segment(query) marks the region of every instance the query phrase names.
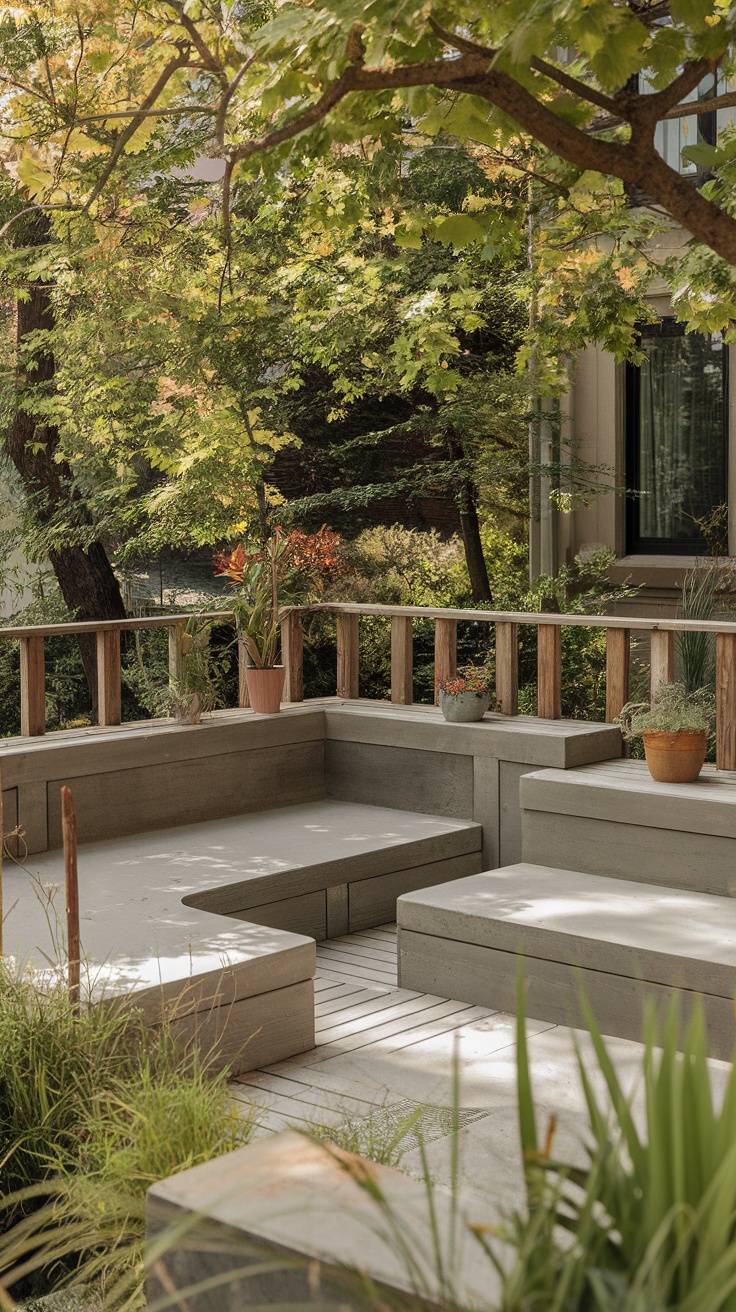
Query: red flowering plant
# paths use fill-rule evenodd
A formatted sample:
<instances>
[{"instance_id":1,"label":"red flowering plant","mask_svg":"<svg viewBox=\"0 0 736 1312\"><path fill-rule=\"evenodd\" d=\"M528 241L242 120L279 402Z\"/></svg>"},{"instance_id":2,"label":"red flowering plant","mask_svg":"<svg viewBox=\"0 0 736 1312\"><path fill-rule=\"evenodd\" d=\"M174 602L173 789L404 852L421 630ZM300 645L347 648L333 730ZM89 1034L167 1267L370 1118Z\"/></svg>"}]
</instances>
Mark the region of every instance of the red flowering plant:
<instances>
[{"instance_id":1,"label":"red flowering plant","mask_svg":"<svg viewBox=\"0 0 736 1312\"><path fill-rule=\"evenodd\" d=\"M216 576L228 578L236 592L233 602L238 633L245 646L251 661L257 668L266 668L276 663L280 636L279 617L280 603L294 603L305 600L309 593L317 591L344 571L340 535L324 526L315 534L305 534L298 530L287 532L280 526L274 529L265 545L249 550L241 543L231 552L220 553L213 558Z\"/></svg>"},{"instance_id":2,"label":"red flowering plant","mask_svg":"<svg viewBox=\"0 0 736 1312\"><path fill-rule=\"evenodd\" d=\"M486 666L465 665L458 670L455 676L439 681L439 689L449 695L457 695L463 692L488 693L491 689L492 677L490 668Z\"/></svg>"}]
</instances>

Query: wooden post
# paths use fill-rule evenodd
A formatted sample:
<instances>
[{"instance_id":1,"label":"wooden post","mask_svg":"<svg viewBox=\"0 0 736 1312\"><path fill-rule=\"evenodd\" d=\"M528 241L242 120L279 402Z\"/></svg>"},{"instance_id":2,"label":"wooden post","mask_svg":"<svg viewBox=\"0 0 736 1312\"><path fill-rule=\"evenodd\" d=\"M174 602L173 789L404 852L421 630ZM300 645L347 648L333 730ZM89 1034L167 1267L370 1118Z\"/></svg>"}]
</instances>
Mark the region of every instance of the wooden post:
<instances>
[{"instance_id":1,"label":"wooden post","mask_svg":"<svg viewBox=\"0 0 736 1312\"><path fill-rule=\"evenodd\" d=\"M65 873L68 963L68 984L70 1000L75 1009L79 1009L80 995L81 943L80 936L76 819L72 793L68 786L62 784L61 791L62 827Z\"/></svg>"},{"instance_id":2,"label":"wooden post","mask_svg":"<svg viewBox=\"0 0 736 1312\"><path fill-rule=\"evenodd\" d=\"M539 624L538 629L538 702L537 713L540 718L561 719L561 625Z\"/></svg>"},{"instance_id":3,"label":"wooden post","mask_svg":"<svg viewBox=\"0 0 736 1312\"><path fill-rule=\"evenodd\" d=\"M45 672L44 639L38 635L20 638L21 732L22 736L39 736L45 733L46 708L45 703Z\"/></svg>"},{"instance_id":4,"label":"wooden post","mask_svg":"<svg viewBox=\"0 0 736 1312\"><path fill-rule=\"evenodd\" d=\"M2 790L2 776L0 772L0 959L3 954L3 867L4 845L4 812Z\"/></svg>"},{"instance_id":5,"label":"wooden post","mask_svg":"<svg viewBox=\"0 0 736 1312\"><path fill-rule=\"evenodd\" d=\"M359 615L349 613L338 613L337 618L337 696L346 699L357 699L359 691Z\"/></svg>"},{"instance_id":6,"label":"wooden post","mask_svg":"<svg viewBox=\"0 0 736 1312\"><path fill-rule=\"evenodd\" d=\"M412 621L411 617L399 616L391 616L391 701L395 704L413 704L413 652Z\"/></svg>"},{"instance_id":7,"label":"wooden post","mask_svg":"<svg viewBox=\"0 0 736 1312\"><path fill-rule=\"evenodd\" d=\"M736 770L736 634L718 633L716 637L716 764L718 769L729 770Z\"/></svg>"},{"instance_id":8,"label":"wooden post","mask_svg":"<svg viewBox=\"0 0 736 1312\"><path fill-rule=\"evenodd\" d=\"M242 637L238 636L238 704L240 708L248 708L250 704L249 694L246 675L246 670L248 662L246 647Z\"/></svg>"},{"instance_id":9,"label":"wooden post","mask_svg":"<svg viewBox=\"0 0 736 1312\"><path fill-rule=\"evenodd\" d=\"M434 687L435 691L435 705L439 700L439 685L441 681L454 678L457 670L457 620L440 618L435 621Z\"/></svg>"},{"instance_id":10,"label":"wooden post","mask_svg":"<svg viewBox=\"0 0 736 1312\"><path fill-rule=\"evenodd\" d=\"M675 636L673 631L654 629L651 633L650 680L650 696L653 698L664 683L673 682L675 674Z\"/></svg>"},{"instance_id":11,"label":"wooden post","mask_svg":"<svg viewBox=\"0 0 736 1312\"><path fill-rule=\"evenodd\" d=\"M169 676L171 684L180 682L182 678L184 657L183 640L185 625L182 621L168 627L168 654Z\"/></svg>"},{"instance_id":12,"label":"wooden post","mask_svg":"<svg viewBox=\"0 0 736 1312\"><path fill-rule=\"evenodd\" d=\"M496 692L496 710L505 715L514 716L518 714L518 627L516 623L502 621L496 623L495 630Z\"/></svg>"},{"instance_id":13,"label":"wooden post","mask_svg":"<svg viewBox=\"0 0 736 1312\"><path fill-rule=\"evenodd\" d=\"M629 698L630 645L630 631L625 628L607 628L606 633L606 722L613 723Z\"/></svg>"},{"instance_id":14,"label":"wooden post","mask_svg":"<svg viewBox=\"0 0 736 1312\"><path fill-rule=\"evenodd\" d=\"M303 631L302 614L292 611L285 614L281 622L281 636L282 660L285 667L284 702L302 702L304 698L303 677Z\"/></svg>"},{"instance_id":15,"label":"wooden post","mask_svg":"<svg viewBox=\"0 0 736 1312\"><path fill-rule=\"evenodd\" d=\"M121 724L121 650L120 629L98 631L96 637L98 706L98 723L102 726L112 726Z\"/></svg>"}]
</instances>

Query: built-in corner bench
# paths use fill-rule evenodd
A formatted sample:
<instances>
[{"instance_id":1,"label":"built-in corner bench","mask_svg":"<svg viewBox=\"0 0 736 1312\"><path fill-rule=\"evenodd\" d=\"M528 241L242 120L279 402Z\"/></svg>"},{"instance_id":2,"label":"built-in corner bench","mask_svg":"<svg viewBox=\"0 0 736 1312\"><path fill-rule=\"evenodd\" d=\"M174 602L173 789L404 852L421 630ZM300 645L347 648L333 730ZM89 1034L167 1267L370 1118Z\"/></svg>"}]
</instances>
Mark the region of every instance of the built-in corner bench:
<instances>
[{"instance_id":1,"label":"built-in corner bench","mask_svg":"<svg viewBox=\"0 0 736 1312\"><path fill-rule=\"evenodd\" d=\"M481 869L481 827L472 822L346 802L326 800L83 845L79 852L82 953L92 998L126 996L154 1025L166 1009L179 1033L196 1041L237 1072L281 1060L314 1047L313 977L315 968L315 941L394 919L397 895ZM63 922L63 855L58 851L29 856L26 870L7 863L4 871L5 951L40 967L55 951L42 903L33 888L60 889L53 904L58 921Z\"/></svg>"},{"instance_id":2,"label":"built-in corner bench","mask_svg":"<svg viewBox=\"0 0 736 1312\"><path fill-rule=\"evenodd\" d=\"M403 896L398 903L399 987L446 996L509 1012L515 1012L517 963L521 955L527 992L527 1014L532 1018L576 1026L581 1023L580 994L581 984L604 1034L641 1040L647 999L654 1003L661 1018L674 995L679 997L685 1018L696 995L703 997L711 1055L730 1060L736 1040L733 999L736 988L736 899L525 863L518 864Z\"/></svg>"},{"instance_id":3,"label":"built-in corner bench","mask_svg":"<svg viewBox=\"0 0 736 1312\"><path fill-rule=\"evenodd\" d=\"M517 954L523 954L530 1017L546 1021L579 1024L579 990L581 981L604 1033L640 1040L646 999L652 999L661 1014L676 995L686 1016L696 995L703 996L711 1055L730 1060L736 1043L736 774L705 768L699 780L686 786L654 782L644 762L613 760L565 770L547 769L528 773L520 781L522 862L402 897L397 905L400 986L514 1011Z\"/></svg>"}]
</instances>

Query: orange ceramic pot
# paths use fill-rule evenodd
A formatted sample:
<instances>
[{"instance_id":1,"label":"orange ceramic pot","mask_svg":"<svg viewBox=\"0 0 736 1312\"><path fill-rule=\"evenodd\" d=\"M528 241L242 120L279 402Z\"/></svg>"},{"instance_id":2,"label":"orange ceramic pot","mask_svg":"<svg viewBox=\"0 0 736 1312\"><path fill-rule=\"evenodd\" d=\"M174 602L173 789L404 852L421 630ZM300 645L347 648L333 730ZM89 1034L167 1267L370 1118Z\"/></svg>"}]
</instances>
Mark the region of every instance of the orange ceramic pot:
<instances>
[{"instance_id":1,"label":"orange ceramic pot","mask_svg":"<svg viewBox=\"0 0 736 1312\"><path fill-rule=\"evenodd\" d=\"M265 714L279 713L285 677L285 667L281 665L266 668L246 667L246 676L250 705L255 712Z\"/></svg>"},{"instance_id":2,"label":"orange ceramic pot","mask_svg":"<svg viewBox=\"0 0 736 1312\"><path fill-rule=\"evenodd\" d=\"M672 733L661 731L650 731L643 734L646 761L651 775L656 781L672 783L687 783L696 780L704 763L707 744L707 735L705 731L687 731Z\"/></svg>"}]
</instances>

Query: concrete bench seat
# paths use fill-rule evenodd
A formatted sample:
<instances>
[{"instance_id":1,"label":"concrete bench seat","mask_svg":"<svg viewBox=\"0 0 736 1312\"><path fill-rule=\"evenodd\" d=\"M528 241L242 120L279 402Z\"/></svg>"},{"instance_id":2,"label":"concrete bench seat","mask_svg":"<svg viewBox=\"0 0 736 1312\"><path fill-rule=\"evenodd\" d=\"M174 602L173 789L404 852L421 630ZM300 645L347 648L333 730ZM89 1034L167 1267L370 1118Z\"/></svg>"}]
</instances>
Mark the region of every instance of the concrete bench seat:
<instances>
[{"instance_id":1,"label":"concrete bench seat","mask_svg":"<svg viewBox=\"0 0 736 1312\"><path fill-rule=\"evenodd\" d=\"M523 954L529 1017L564 1024L580 1024L579 988L582 983L604 1033L641 1040L645 1000L652 999L662 1013L674 995L678 995L685 1015L697 993L704 998L711 1054L728 1060L732 1055L736 1038L733 997L736 990L736 901L729 898L532 864L525 862L400 897L397 910L400 987L459 999L479 1005L515 1011L517 954Z\"/></svg>"},{"instance_id":2,"label":"concrete bench seat","mask_svg":"<svg viewBox=\"0 0 736 1312\"><path fill-rule=\"evenodd\" d=\"M619 760L587 765L566 771L553 768L529 773L520 781L522 859L547 865L719 895L736 896L736 774L706 766L698 780L690 784L667 784L652 780L644 761Z\"/></svg>"},{"instance_id":3,"label":"concrete bench seat","mask_svg":"<svg viewBox=\"0 0 736 1312\"><path fill-rule=\"evenodd\" d=\"M481 829L475 823L349 803L324 801L83 845L78 853L82 950L91 997L129 996L153 1024L166 1009L185 1038L191 1036L238 1072L282 1060L314 1046L313 978L315 967L315 939L394 918L397 893L480 869ZM42 968L58 956L58 934L64 922L63 855L57 851L28 857L25 869L6 862L4 874L4 949L32 967ZM45 909L54 889L60 890Z\"/></svg>"}]
</instances>

